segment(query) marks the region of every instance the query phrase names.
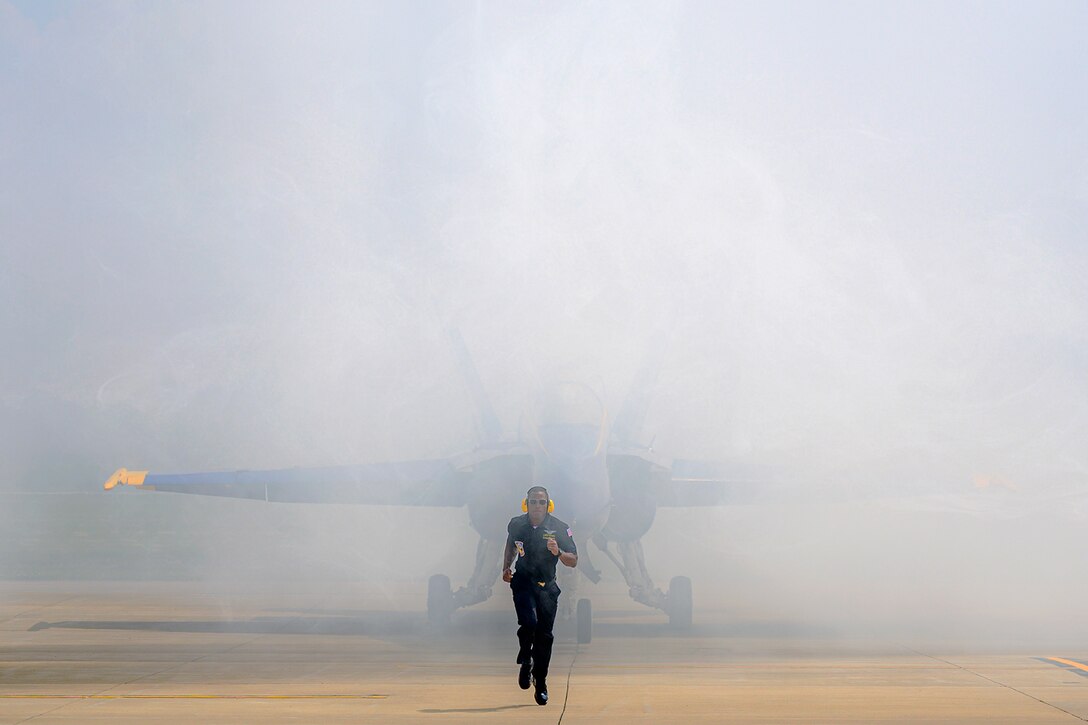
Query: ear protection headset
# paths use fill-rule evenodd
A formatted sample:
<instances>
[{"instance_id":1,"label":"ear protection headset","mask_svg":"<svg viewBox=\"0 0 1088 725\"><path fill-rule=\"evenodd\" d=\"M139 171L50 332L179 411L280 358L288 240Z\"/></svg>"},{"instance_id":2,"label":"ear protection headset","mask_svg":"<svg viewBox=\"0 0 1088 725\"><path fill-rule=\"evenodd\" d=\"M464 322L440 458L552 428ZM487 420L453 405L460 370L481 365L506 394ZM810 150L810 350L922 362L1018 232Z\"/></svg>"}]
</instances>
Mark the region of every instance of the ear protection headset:
<instances>
[{"instance_id":1,"label":"ear protection headset","mask_svg":"<svg viewBox=\"0 0 1088 725\"><path fill-rule=\"evenodd\" d=\"M521 501L521 511L528 513L528 500L527 496ZM554 501L549 496L547 510L549 514L554 512Z\"/></svg>"}]
</instances>

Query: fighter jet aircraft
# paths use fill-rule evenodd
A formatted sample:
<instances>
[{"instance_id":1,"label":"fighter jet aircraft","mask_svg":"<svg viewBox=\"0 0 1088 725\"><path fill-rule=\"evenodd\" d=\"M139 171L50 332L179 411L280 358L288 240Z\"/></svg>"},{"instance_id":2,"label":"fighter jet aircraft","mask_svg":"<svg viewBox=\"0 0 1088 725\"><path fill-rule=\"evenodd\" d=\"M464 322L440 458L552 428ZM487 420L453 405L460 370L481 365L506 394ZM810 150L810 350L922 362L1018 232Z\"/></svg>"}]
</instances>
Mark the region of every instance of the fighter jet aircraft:
<instances>
[{"instance_id":1,"label":"fighter jet aircraft","mask_svg":"<svg viewBox=\"0 0 1088 725\"><path fill-rule=\"evenodd\" d=\"M451 330L450 338L478 412L482 438L476 449L451 458L279 470L165 474L119 469L104 484L106 491L121 485L147 490L250 499L273 502L454 507L467 506L471 525L479 535L474 571L466 584L454 591L444 574L430 577L426 610L431 621L445 622L455 610L488 600L500 573L507 523L530 485L544 485L571 527L581 557L576 570L561 568L560 586L571 594L562 601L569 617L579 572L594 584L602 577L590 560L587 543L591 541L621 571L633 600L667 613L671 625L684 629L692 623L692 586L688 577L674 576L666 593L655 585L646 566L641 539L651 527L658 507L723 505L744 500L754 477L744 467L663 457L641 441L643 423L665 348L653 346L617 415L611 419L596 391L581 382L557 382L541 392L527 424L514 434L505 434L459 332ZM591 638L591 602L580 598L575 614L579 642Z\"/></svg>"}]
</instances>

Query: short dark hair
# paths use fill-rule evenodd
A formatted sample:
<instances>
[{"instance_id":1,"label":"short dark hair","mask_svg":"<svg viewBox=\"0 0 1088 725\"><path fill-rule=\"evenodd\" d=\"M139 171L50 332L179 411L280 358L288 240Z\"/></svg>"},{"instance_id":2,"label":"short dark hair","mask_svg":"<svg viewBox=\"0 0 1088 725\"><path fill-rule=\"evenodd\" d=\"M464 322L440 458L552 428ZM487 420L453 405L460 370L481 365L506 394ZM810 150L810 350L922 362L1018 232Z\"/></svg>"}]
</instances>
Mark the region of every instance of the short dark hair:
<instances>
[{"instance_id":1,"label":"short dark hair","mask_svg":"<svg viewBox=\"0 0 1088 725\"><path fill-rule=\"evenodd\" d=\"M531 496L534 492L539 491L544 493L550 500L550 495L545 487L538 485L533 485L527 492L527 497Z\"/></svg>"}]
</instances>

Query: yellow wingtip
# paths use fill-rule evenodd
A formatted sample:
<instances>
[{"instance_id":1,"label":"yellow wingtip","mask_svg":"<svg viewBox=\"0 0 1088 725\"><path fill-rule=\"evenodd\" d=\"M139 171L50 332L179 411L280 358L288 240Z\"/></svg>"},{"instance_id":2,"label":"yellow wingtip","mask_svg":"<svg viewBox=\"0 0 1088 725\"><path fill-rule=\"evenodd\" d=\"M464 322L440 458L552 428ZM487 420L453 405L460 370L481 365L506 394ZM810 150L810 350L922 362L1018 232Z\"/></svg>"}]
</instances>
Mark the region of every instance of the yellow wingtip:
<instances>
[{"instance_id":1,"label":"yellow wingtip","mask_svg":"<svg viewBox=\"0 0 1088 725\"><path fill-rule=\"evenodd\" d=\"M124 468L119 468L104 484L104 490L111 490L119 485L142 486L148 471L130 471Z\"/></svg>"}]
</instances>

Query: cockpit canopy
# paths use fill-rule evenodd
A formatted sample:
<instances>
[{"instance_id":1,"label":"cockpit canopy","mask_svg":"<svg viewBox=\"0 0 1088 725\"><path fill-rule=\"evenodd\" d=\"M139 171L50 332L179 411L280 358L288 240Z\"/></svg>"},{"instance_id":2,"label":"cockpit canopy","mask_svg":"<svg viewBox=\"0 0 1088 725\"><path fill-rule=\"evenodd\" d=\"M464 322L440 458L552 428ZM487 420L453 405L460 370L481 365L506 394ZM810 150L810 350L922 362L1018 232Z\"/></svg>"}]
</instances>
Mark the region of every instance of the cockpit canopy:
<instances>
[{"instance_id":1,"label":"cockpit canopy","mask_svg":"<svg viewBox=\"0 0 1088 725\"><path fill-rule=\"evenodd\" d=\"M582 383L564 381L546 387L537 398L534 412L533 431L536 441L549 457L564 459L580 459L594 456L602 450L606 435L607 414L601 398L588 386Z\"/></svg>"}]
</instances>

